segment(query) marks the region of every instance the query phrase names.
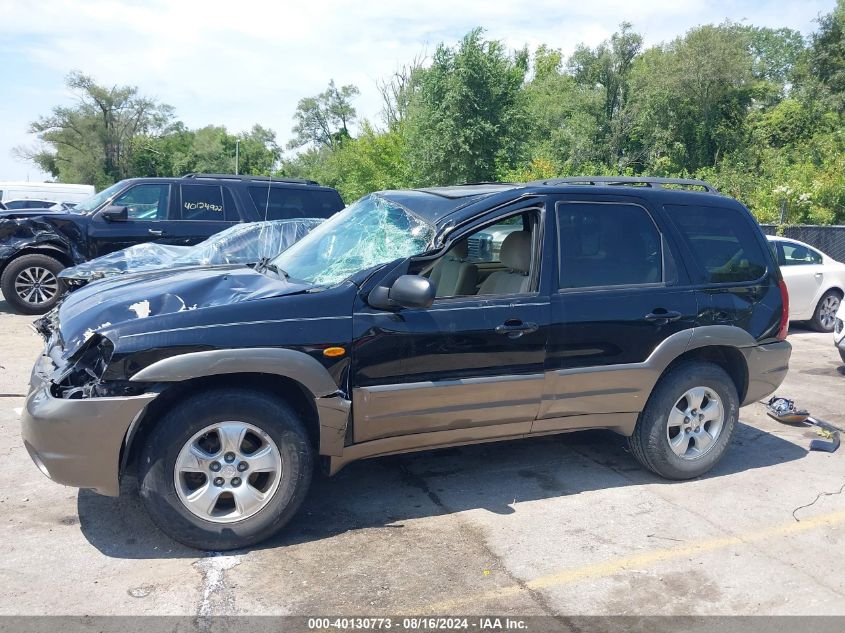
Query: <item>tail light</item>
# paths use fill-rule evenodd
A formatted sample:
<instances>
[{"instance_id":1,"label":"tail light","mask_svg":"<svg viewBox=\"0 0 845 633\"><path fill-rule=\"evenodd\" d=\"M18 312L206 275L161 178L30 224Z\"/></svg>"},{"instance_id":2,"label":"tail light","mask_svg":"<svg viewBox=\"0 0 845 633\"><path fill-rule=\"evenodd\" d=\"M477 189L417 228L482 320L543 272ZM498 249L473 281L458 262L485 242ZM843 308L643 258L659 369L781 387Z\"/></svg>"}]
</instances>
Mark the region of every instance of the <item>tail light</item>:
<instances>
[{"instance_id":1,"label":"tail light","mask_svg":"<svg viewBox=\"0 0 845 633\"><path fill-rule=\"evenodd\" d=\"M785 282L781 279L779 282L779 287L781 295L783 310L781 317L780 326L777 336L779 340L786 340L789 324L789 294Z\"/></svg>"}]
</instances>

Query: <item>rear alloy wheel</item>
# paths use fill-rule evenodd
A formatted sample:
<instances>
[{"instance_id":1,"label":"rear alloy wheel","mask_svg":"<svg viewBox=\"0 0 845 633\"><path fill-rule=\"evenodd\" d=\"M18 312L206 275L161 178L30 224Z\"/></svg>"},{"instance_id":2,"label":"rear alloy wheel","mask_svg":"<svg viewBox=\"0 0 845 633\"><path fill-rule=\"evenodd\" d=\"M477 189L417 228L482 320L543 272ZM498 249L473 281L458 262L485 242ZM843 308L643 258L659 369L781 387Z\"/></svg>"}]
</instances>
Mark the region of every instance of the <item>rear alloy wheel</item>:
<instances>
[{"instance_id":1,"label":"rear alloy wheel","mask_svg":"<svg viewBox=\"0 0 845 633\"><path fill-rule=\"evenodd\" d=\"M724 426L725 413L720 399L714 390L703 387L694 387L683 394L675 404L668 416L667 423L667 438L674 453L682 459L692 460L701 458L714 447Z\"/></svg>"},{"instance_id":2,"label":"rear alloy wheel","mask_svg":"<svg viewBox=\"0 0 845 633\"><path fill-rule=\"evenodd\" d=\"M700 476L709 471L720 459L729 445L737 424L739 401L736 386L723 368L711 363L699 361L680 362L660 379L652 392L629 441L632 453L642 465L657 474L670 479L688 479Z\"/></svg>"},{"instance_id":3,"label":"rear alloy wheel","mask_svg":"<svg viewBox=\"0 0 845 633\"><path fill-rule=\"evenodd\" d=\"M9 263L3 273L0 283L4 297L18 312L25 314L40 314L46 312L56 305L62 293L62 285L58 278L58 274L64 267L61 262L49 256L38 254L23 255Z\"/></svg>"},{"instance_id":4,"label":"rear alloy wheel","mask_svg":"<svg viewBox=\"0 0 845 633\"><path fill-rule=\"evenodd\" d=\"M834 328L836 317L841 301L841 295L833 289L824 294L817 306L812 319L811 324L814 329L821 332L832 332Z\"/></svg>"}]
</instances>

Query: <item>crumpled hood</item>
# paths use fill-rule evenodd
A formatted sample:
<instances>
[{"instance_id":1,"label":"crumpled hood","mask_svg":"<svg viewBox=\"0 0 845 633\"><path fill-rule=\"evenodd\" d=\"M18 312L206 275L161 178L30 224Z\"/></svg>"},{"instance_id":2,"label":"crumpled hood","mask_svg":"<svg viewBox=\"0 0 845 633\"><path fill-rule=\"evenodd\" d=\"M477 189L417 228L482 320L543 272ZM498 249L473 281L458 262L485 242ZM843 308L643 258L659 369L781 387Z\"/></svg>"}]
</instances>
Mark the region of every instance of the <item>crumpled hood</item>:
<instances>
[{"instance_id":1,"label":"crumpled hood","mask_svg":"<svg viewBox=\"0 0 845 633\"><path fill-rule=\"evenodd\" d=\"M107 278L90 284L72 293L60 304L57 315L48 313L43 319L47 327L55 326L57 317L65 358L72 356L91 335L102 329L112 329L120 324L141 319L150 319L151 327L155 327L153 322L158 316L301 292L311 286L275 278L271 273L264 275L244 265L188 268L177 271L154 271Z\"/></svg>"}]
</instances>

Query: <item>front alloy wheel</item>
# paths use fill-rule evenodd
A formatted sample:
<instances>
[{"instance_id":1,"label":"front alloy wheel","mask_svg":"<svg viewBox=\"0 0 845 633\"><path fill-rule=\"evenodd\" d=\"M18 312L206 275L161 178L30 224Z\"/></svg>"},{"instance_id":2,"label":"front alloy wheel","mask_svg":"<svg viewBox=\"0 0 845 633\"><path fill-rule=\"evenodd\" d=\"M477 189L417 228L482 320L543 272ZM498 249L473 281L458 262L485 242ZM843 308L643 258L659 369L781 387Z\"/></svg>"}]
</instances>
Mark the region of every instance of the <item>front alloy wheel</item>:
<instances>
[{"instance_id":1,"label":"front alloy wheel","mask_svg":"<svg viewBox=\"0 0 845 633\"><path fill-rule=\"evenodd\" d=\"M262 430L248 423L236 421L226 421L208 426L197 433L185 444L177 457L174 472L174 484L179 498L188 510L201 519L217 523L228 523L245 519L255 514L265 507L278 487L283 464L279 450L272 438Z\"/></svg>"},{"instance_id":2,"label":"front alloy wheel","mask_svg":"<svg viewBox=\"0 0 845 633\"><path fill-rule=\"evenodd\" d=\"M32 253L17 257L7 264L0 277L0 288L6 301L20 314L42 314L53 308L61 297L64 289L58 275L64 267L62 263L53 257L39 253Z\"/></svg>"},{"instance_id":3,"label":"front alloy wheel","mask_svg":"<svg viewBox=\"0 0 845 633\"><path fill-rule=\"evenodd\" d=\"M161 530L176 540L198 549L223 550L246 547L268 538L280 530L293 516L302 502L309 487L313 468L313 446L302 420L284 400L268 392L244 388L202 389L168 407L143 438L138 457L138 473L141 498L151 517Z\"/></svg>"},{"instance_id":4,"label":"front alloy wheel","mask_svg":"<svg viewBox=\"0 0 845 633\"><path fill-rule=\"evenodd\" d=\"M49 269L39 266L31 266L20 271L14 281L15 292L22 301L36 309L51 303L59 291L59 280Z\"/></svg>"}]
</instances>

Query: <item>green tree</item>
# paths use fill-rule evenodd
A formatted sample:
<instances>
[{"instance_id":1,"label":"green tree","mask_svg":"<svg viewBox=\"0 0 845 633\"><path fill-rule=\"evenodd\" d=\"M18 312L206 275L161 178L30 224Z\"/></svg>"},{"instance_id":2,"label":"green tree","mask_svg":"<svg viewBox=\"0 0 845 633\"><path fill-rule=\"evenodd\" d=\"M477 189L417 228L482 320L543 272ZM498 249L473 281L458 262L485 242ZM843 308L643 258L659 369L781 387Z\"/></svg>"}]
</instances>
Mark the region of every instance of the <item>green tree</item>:
<instances>
[{"instance_id":1,"label":"green tree","mask_svg":"<svg viewBox=\"0 0 845 633\"><path fill-rule=\"evenodd\" d=\"M77 98L73 106L56 106L50 115L41 117L30 125L30 132L37 134L42 146L37 152L21 152L42 169L63 182L81 182L103 187L127 175L132 162L133 140L138 135L156 135L166 132L173 119L173 109L150 98L140 96L137 87L127 86L106 87L99 85L90 77L79 72L71 72L65 82Z\"/></svg>"},{"instance_id":2,"label":"green tree","mask_svg":"<svg viewBox=\"0 0 845 633\"><path fill-rule=\"evenodd\" d=\"M632 74L632 91L638 106L638 136L650 158L648 165L662 171L691 172L701 167L714 164L725 154L741 144L745 130L743 124L753 98L753 60L745 36L730 24L716 26L706 25L693 29L668 45L653 48L638 59Z\"/></svg>"},{"instance_id":3,"label":"green tree","mask_svg":"<svg viewBox=\"0 0 845 633\"><path fill-rule=\"evenodd\" d=\"M595 143L604 150L598 158L606 164L623 169L636 159L630 156L623 158L630 146L630 138L634 121L634 108L629 99L630 87L630 75L633 63L642 48L642 37L634 31L631 23L623 22L618 32L594 49L578 46L569 61L569 69L575 80L580 86L596 91L600 110L595 113L597 125Z\"/></svg>"},{"instance_id":4,"label":"green tree","mask_svg":"<svg viewBox=\"0 0 845 633\"><path fill-rule=\"evenodd\" d=\"M287 145L291 150L307 145L322 146L334 148L351 137L349 128L356 118L356 112L351 100L359 94L358 88L350 84L338 88L335 84L334 80L330 80L327 90L314 97L306 97L299 101L294 117L296 122L293 128L295 136Z\"/></svg>"},{"instance_id":5,"label":"green tree","mask_svg":"<svg viewBox=\"0 0 845 633\"><path fill-rule=\"evenodd\" d=\"M526 49L510 56L500 41L484 41L482 29L475 29L464 37L458 47L452 48L442 44L437 48L430 67L420 72L418 88L410 104L407 120L407 156L416 184L423 185L483 181L495 179L499 165L506 167L516 164L522 150L527 120L522 88L527 70L528 55Z\"/></svg>"}]
</instances>

